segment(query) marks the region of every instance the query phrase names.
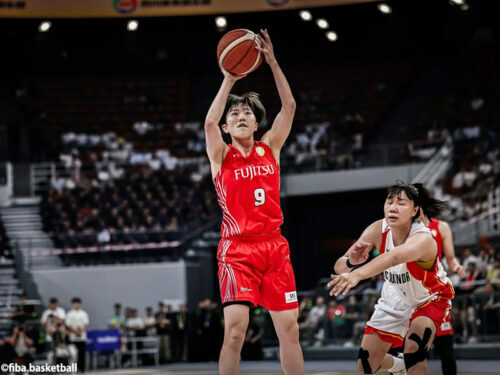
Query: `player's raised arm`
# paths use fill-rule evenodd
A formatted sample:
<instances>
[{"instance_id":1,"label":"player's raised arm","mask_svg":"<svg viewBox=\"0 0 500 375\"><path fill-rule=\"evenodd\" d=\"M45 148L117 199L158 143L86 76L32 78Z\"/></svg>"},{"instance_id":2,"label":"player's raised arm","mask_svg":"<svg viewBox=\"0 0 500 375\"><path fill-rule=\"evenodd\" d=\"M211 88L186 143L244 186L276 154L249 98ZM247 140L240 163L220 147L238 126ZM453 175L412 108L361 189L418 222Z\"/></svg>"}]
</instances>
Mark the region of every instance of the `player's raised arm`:
<instances>
[{"instance_id":1,"label":"player's raised arm","mask_svg":"<svg viewBox=\"0 0 500 375\"><path fill-rule=\"evenodd\" d=\"M275 57L272 43L267 30L261 30L262 36L258 35L261 45L256 47L264 56L266 61L271 68L275 81L281 102L281 109L274 121L270 130L263 136L262 141L268 144L275 154L279 155L279 153L290 132L296 107L296 103L287 80L278 63Z\"/></svg>"},{"instance_id":2,"label":"player's raised arm","mask_svg":"<svg viewBox=\"0 0 500 375\"><path fill-rule=\"evenodd\" d=\"M206 150L212 167L212 174L216 175L223 161L224 150L228 147L224 141L219 126L219 122L223 114L227 99L232 88L235 82L246 76L235 76L226 71L221 66L221 70L224 76L224 79L216 96L210 107L205 119Z\"/></svg>"},{"instance_id":3,"label":"player's raised arm","mask_svg":"<svg viewBox=\"0 0 500 375\"><path fill-rule=\"evenodd\" d=\"M370 225L365 229L360 237L348 250L344 255L337 260L334 267L334 271L338 274L349 272L354 268L348 266L347 262L349 259L349 264L355 266L363 263L368 259L369 253L374 247L380 247L382 228L382 220L378 220Z\"/></svg>"}]
</instances>

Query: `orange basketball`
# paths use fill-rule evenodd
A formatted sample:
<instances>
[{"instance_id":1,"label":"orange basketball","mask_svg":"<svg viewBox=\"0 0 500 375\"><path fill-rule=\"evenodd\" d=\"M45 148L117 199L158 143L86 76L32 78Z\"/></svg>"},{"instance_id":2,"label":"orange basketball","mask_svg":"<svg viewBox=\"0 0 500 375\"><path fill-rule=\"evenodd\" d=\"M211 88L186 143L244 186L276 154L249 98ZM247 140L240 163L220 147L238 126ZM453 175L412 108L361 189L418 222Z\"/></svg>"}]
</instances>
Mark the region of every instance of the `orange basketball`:
<instances>
[{"instance_id":1,"label":"orange basketball","mask_svg":"<svg viewBox=\"0 0 500 375\"><path fill-rule=\"evenodd\" d=\"M226 33L221 39L218 44L217 51L217 55L219 62L225 70L233 74L238 75L247 74L255 70L262 63L262 56L261 52L255 49L256 45L260 46L260 42L256 34L249 30L243 29L236 29Z\"/></svg>"}]
</instances>

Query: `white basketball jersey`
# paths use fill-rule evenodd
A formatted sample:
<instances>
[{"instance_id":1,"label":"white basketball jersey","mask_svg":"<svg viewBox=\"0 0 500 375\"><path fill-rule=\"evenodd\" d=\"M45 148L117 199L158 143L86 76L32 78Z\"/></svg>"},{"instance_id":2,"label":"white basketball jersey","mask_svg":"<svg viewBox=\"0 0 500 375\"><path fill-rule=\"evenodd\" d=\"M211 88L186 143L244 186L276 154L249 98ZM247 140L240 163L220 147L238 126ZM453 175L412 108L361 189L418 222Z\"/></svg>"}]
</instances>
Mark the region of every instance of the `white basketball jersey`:
<instances>
[{"instance_id":1,"label":"white basketball jersey","mask_svg":"<svg viewBox=\"0 0 500 375\"><path fill-rule=\"evenodd\" d=\"M414 262L400 264L389 268L383 272L385 281L382 291L382 299L388 302L399 310L396 306L400 304L401 310L410 307L410 308L420 306L430 301L453 298L454 294L453 288L440 262L436 261L432 267L428 270L424 270ZM395 246L393 240L391 229L384 218L382 231L383 235L381 253L393 251ZM421 232L431 234L430 230L419 220L413 223L408 237Z\"/></svg>"}]
</instances>

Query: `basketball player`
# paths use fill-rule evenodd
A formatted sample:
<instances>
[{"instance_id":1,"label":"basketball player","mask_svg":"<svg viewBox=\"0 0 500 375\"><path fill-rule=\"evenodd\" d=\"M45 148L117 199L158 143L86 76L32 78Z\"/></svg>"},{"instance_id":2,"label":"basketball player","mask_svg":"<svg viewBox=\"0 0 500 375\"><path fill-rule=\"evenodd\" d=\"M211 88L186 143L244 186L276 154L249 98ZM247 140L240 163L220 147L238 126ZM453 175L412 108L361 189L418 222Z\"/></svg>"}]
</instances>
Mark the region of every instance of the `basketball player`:
<instances>
[{"instance_id":1,"label":"basketball player","mask_svg":"<svg viewBox=\"0 0 500 375\"><path fill-rule=\"evenodd\" d=\"M465 272L464 268L457 260L455 254L451 229L446 222L435 219L428 219L422 212L420 218L431 231L431 233L436 241L438 248L438 258L441 262L443 252L450 270L457 273L460 278L465 278ZM456 360L454 356L453 339L453 329L451 323L450 314L448 314L444 322L438 327L434 344L434 348L439 354L441 361L441 366L443 375L457 375Z\"/></svg>"},{"instance_id":2,"label":"basketball player","mask_svg":"<svg viewBox=\"0 0 500 375\"><path fill-rule=\"evenodd\" d=\"M339 275L332 275L332 281L327 285L332 288L330 295L345 294L360 281L383 272L385 281L373 315L367 323L358 356L358 368L365 374L372 374L381 369L394 373L404 374L406 369L409 374L428 374L426 356L437 330L449 313L450 301L454 296L454 290L437 258L437 245L429 230L419 218L421 210L428 217L436 217L445 206L444 202L431 198L427 190L420 184L406 184L401 182L390 187L384 205L384 219L375 222L366 228L358 241L335 263L335 271ZM387 353L391 346L401 346L404 342L404 358L393 357ZM373 247L380 249L380 255L371 261L363 265Z\"/></svg>"},{"instance_id":3,"label":"basketball player","mask_svg":"<svg viewBox=\"0 0 500 375\"><path fill-rule=\"evenodd\" d=\"M254 135L265 116L265 110L256 93L248 93L241 96L229 95L234 83L243 77L233 75L221 68L224 80L206 116L205 129L207 148L212 174L223 216L221 232L222 237L218 249L219 282L225 322L224 340L219 361L219 370L222 375L237 374L241 350L249 321L249 307L263 306L269 310L280 342L281 364L286 375L303 374L303 357L299 343L298 306L294 275L290 260L288 243L279 231L284 218L281 211L279 189L280 185L279 162L280 151L291 130L296 104L287 81L276 60L267 30L261 30L260 47L256 47L263 55L273 74L282 106L269 131L265 133L260 141L254 140ZM222 131L231 136L231 144L225 144L218 124L222 124Z\"/></svg>"}]
</instances>

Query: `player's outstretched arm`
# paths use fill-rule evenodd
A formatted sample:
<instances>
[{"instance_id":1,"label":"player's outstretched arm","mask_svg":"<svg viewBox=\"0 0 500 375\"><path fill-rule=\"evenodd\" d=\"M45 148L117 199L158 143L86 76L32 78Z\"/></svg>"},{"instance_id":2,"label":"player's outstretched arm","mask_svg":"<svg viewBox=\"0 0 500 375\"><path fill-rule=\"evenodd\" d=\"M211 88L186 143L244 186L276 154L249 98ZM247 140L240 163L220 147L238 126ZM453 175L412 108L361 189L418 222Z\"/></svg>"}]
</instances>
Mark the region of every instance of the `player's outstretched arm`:
<instances>
[{"instance_id":1,"label":"player's outstretched arm","mask_svg":"<svg viewBox=\"0 0 500 375\"><path fill-rule=\"evenodd\" d=\"M334 268L335 273L339 274L349 272L354 268L347 267L347 260L349 260L352 265L356 265L364 263L368 259L369 253L374 247L380 246L382 227L382 220L378 220L370 225L365 229L360 237L348 250L345 254L336 261Z\"/></svg>"},{"instance_id":2,"label":"player's outstretched arm","mask_svg":"<svg viewBox=\"0 0 500 375\"><path fill-rule=\"evenodd\" d=\"M360 281L374 276L395 265L416 261L426 261L436 256L437 250L437 245L432 236L426 233L417 233L406 240L404 244L395 247L389 252L385 252L361 267L350 273L345 273L338 275L331 275L332 281L326 285L331 288L330 295L338 296L343 291L344 296L351 289L357 285Z\"/></svg>"},{"instance_id":3,"label":"player's outstretched arm","mask_svg":"<svg viewBox=\"0 0 500 375\"><path fill-rule=\"evenodd\" d=\"M453 238L451 230L449 226L446 222L440 221L439 224L439 228L443 241L443 249L442 249L449 267L453 272L457 272L460 278L465 278L465 269L458 261L455 254L453 242Z\"/></svg>"},{"instance_id":4,"label":"player's outstretched arm","mask_svg":"<svg viewBox=\"0 0 500 375\"><path fill-rule=\"evenodd\" d=\"M296 103L287 80L278 63L275 57L272 43L266 28L258 36L261 46L256 48L264 55L266 61L270 67L274 77L281 102L281 109L274 121L270 130L263 136L262 141L268 144L275 154L278 155L289 134L291 129L296 107Z\"/></svg>"},{"instance_id":5,"label":"player's outstretched arm","mask_svg":"<svg viewBox=\"0 0 500 375\"><path fill-rule=\"evenodd\" d=\"M224 79L216 96L210 107L205 119L205 125L206 149L212 168L213 177L221 167L223 160L223 156L227 146L222 137L221 131L219 127L219 122L223 114L227 99L234 84L238 80L245 77L245 75L239 76L232 75L221 67L221 70L224 76Z\"/></svg>"}]
</instances>

